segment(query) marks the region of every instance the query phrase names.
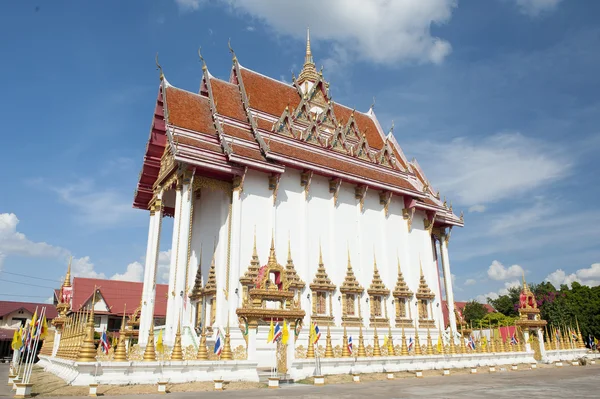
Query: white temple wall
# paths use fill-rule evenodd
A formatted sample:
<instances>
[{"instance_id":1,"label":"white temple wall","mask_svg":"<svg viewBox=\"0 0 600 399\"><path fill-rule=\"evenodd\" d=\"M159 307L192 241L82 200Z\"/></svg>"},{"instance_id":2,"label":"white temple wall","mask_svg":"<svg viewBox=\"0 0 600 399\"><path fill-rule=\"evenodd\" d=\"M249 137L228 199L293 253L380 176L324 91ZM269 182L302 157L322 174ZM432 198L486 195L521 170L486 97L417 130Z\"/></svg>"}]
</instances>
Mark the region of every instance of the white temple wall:
<instances>
[{"instance_id":1,"label":"white temple wall","mask_svg":"<svg viewBox=\"0 0 600 399\"><path fill-rule=\"evenodd\" d=\"M334 205L333 194L329 192L329 179L313 174L307 200L300 182L300 170L287 169L280 179L277 200L273 204L273 191L269 190L267 174L249 170L245 177L241 197L237 191L233 193L232 235L240 244L231 247L229 281L229 302L225 301L227 266L228 220L230 196L222 190L203 188L194 201L192 235L187 282L187 296L193 286L202 248L202 275L207 282L215 238L217 242L215 257L217 281L217 307L216 324L225 328L229 312L231 326L238 326L235 311L241 304L240 294L235 295L235 289L240 288L239 277L246 271L251 258L255 228L258 254L261 264L265 264L268 258L271 236L273 231L278 262L282 265L286 264L288 237L291 244L292 258L298 273L307 285L302 295L302 306L306 313L305 325L309 320L312 299L307 299L308 287L313 280L319 263L319 244L321 244L324 264L329 277L337 287L332 299L335 322L339 327L342 313L339 288L345 277L349 249L354 273L365 290L370 286L373 275L373 256L376 255L379 272L387 288L393 291L397 277L397 262L398 256L405 279L413 293L417 291L419 284L419 258L428 284L436 296L433 306L436 323L442 318L438 277L429 234L423 227L424 213L417 211L413 217L412 228L408 233L407 222L402 216L403 200L402 196L393 196L389 206L389 213L386 218L383 205L379 204L379 191L368 189L361 212L359 200L355 199L355 185L342 183L338 195L338 204ZM188 302L183 319L184 325L194 325L194 307ZM369 309L366 291L361 300L362 317L368 327ZM386 301L388 319L394 320L395 313L391 294ZM412 319L418 318L415 298L410 302ZM178 245L187 245L187 232L182 232ZM176 241L177 215L175 216L173 241ZM178 273L180 279L185 279L185 271ZM171 319L175 324L178 318L173 314ZM170 280L169 300L173 288ZM171 269L171 281L175 277Z\"/></svg>"}]
</instances>

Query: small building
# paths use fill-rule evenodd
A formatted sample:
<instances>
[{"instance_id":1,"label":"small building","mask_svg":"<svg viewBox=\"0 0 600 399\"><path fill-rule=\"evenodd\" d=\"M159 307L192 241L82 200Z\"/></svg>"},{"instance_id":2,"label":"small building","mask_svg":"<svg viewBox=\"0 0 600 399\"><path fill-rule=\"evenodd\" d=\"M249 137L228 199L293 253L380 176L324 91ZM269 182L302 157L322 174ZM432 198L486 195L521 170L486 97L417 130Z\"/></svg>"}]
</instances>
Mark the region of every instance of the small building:
<instances>
[{"instance_id":1,"label":"small building","mask_svg":"<svg viewBox=\"0 0 600 399\"><path fill-rule=\"evenodd\" d=\"M30 322L37 308L39 316L42 308L46 307L46 318L49 324L58 315L55 307L49 304L41 303L20 302L6 301L0 301L0 361L10 357L12 353L11 343L15 330L29 322Z\"/></svg>"},{"instance_id":2,"label":"small building","mask_svg":"<svg viewBox=\"0 0 600 399\"><path fill-rule=\"evenodd\" d=\"M94 288L96 288L96 295L94 308L95 316L95 331L100 332L104 331L111 332L118 332L121 326L123 313L130 319L139 318L143 284L138 282L74 277L70 287L70 309L69 313L83 311L90 308L94 294ZM164 284L156 284L156 292L154 321L155 325L163 325L166 313L167 295L168 286ZM58 305L61 301L61 290L55 290L54 304ZM60 288L64 290L64 285Z\"/></svg>"}]
</instances>

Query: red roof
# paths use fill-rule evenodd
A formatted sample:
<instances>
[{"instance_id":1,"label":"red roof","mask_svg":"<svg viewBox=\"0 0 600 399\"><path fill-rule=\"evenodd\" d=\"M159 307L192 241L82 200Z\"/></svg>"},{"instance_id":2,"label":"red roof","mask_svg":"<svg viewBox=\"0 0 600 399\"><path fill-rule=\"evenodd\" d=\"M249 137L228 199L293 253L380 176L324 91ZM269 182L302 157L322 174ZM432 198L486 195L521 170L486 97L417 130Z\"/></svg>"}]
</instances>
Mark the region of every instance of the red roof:
<instances>
[{"instance_id":1,"label":"red roof","mask_svg":"<svg viewBox=\"0 0 600 399\"><path fill-rule=\"evenodd\" d=\"M353 184L372 184L374 189L388 190L426 201L432 194L419 189L416 182L424 177L406 169L406 164L394 139L386 143L398 162L380 164L387 138L372 111L363 113L331 101L322 76L314 87L322 88L311 101L298 87L265 76L240 66L235 59L229 82L214 78L204 69L200 93L192 93L173 87L165 79L161 83L143 166L134 200L134 207L147 209L153 194L152 188L158 176L161 158L166 144L169 139L175 160L187 164L201 174L226 180L242 174L245 167L279 174L287 167L312 170L327 177L338 178ZM347 152L332 149L331 125L337 123L343 130L352 119L357 133L346 139ZM442 224L463 225L457 216L432 200ZM325 120L304 113L313 101L330 104ZM291 123L294 137L290 137L274 127L283 118ZM307 140L308 135L302 131L309 128L317 130L323 138L312 144ZM366 155L361 150L362 146L369 149Z\"/></svg>"},{"instance_id":2,"label":"red roof","mask_svg":"<svg viewBox=\"0 0 600 399\"><path fill-rule=\"evenodd\" d=\"M94 287L97 288L111 312L95 312L99 314L110 314L121 315L125 312L129 316L140 304L142 295L143 283L114 280L109 280L74 277L73 282L72 310L77 311L91 299L94 291ZM155 308L154 313L155 317L162 317L166 316L166 312L168 285L164 284L157 284L156 289Z\"/></svg>"},{"instance_id":3,"label":"red roof","mask_svg":"<svg viewBox=\"0 0 600 399\"><path fill-rule=\"evenodd\" d=\"M448 316L448 310L447 305L445 300L442 301L442 306L444 321L444 325L448 325L449 321ZM456 308L460 309L461 313L468 302L456 302L455 300L455 304ZM487 309L488 313L495 313L496 311L491 305L487 304L483 304L483 306Z\"/></svg>"},{"instance_id":4,"label":"red roof","mask_svg":"<svg viewBox=\"0 0 600 399\"><path fill-rule=\"evenodd\" d=\"M10 301L0 301L0 318L8 314L18 310L23 309L33 314L37 306L39 315L39 313L43 307L46 307L46 318L50 320L58 316L58 314L54 305L45 303L16 302Z\"/></svg>"}]
</instances>

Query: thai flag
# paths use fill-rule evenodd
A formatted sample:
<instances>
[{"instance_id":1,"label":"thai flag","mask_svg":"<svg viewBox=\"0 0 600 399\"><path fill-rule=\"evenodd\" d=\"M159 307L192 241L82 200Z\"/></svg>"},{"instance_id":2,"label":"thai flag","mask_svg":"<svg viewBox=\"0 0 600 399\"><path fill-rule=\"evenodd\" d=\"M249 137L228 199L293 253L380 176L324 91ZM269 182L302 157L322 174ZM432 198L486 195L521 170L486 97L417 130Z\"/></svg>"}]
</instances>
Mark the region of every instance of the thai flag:
<instances>
[{"instance_id":1,"label":"thai flag","mask_svg":"<svg viewBox=\"0 0 600 399\"><path fill-rule=\"evenodd\" d=\"M282 335L282 329L279 323L280 322L277 322L274 328L274 332L273 341L271 342L276 342Z\"/></svg>"},{"instance_id":2,"label":"thai flag","mask_svg":"<svg viewBox=\"0 0 600 399\"><path fill-rule=\"evenodd\" d=\"M347 347L351 355L353 353L352 340L352 336L349 336L348 343Z\"/></svg>"},{"instance_id":3,"label":"thai flag","mask_svg":"<svg viewBox=\"0 0 600 399\"><path fill-rule=\"evenodd\" d=\"M411 336L409 339L408 348L408 350L411 350L414 344L414 342Z\"/></svg>"},{"instance_id":4,"label":"thai flag","mask_svg":"<svg viewBox=\"0 0 600 399\"><path fill-rule=\"evenodd\" d=\"M223 349L223 346L221 337L220 328L217 332L217 335L214 348L214 353L218 356L220 356Z\"/></svg>"},{"instance_id":5,"label":"thai flag","mask_svg":"<svg viewBox=\"0 0 600 399\"><path fill-rule=\"evenodd\" d=\"M517 345L519 341L518 340L516 336L516 332L515 334L514 332L511 338L511 344L513 345Z\"/></svg>"},{"instance_id":6,"label":"thai flag","mask_svg":"<svg viewBox=\"0 0 600 399\"><path fill-rule=\"evenodd\" d=\"M472 336L470 336L468 341L467 345L471 350L475 350L475 342Z\"/></svg>"},{"instance_id":7,"label":"thai flag","mask_svg":"<svg viewBox=\"0 0 600 399\"><path fill-rule=\"evenodd\" d=\"M316 322L314 324L314 334L315 338L314 343L316 344L320 338L321 336L321 334L318 326Z\"/></svg>"},{"instance_id":8,"label":"thai flag","mask_svg":"<svg viewBox=\"0 0 600 399\"><path fill-rule=\"evenodd\" d=\"M573 341L577 341L578 339L577 335L576 333L572 331L571 333L572 339Z\"/></svg>"},{"instance_id":9,"label":"thai flag","mask_svg":"<svg viewBox=\"0 0 600 399\"><path fill-rule=\"evenodd\" d=\"M100 342L101 348L104 353L104 354L108 354L108 352L110 348L110 344L108 341L106 333L106 330L104 330L101 336L101 338Z\"/></svg>"}]
</instances>

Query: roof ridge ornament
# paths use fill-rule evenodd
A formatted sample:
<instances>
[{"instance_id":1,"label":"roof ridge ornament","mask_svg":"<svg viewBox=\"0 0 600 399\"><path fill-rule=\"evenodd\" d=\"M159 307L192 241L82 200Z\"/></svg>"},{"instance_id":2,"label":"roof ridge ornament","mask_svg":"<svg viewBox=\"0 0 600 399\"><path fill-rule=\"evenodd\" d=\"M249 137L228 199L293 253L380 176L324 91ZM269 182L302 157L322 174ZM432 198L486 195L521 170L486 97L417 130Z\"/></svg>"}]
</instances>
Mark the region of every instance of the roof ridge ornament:
<instances>
[{"instance_id":1,"label":"roof ridge ornament","mask_svg":"<svg viewBox=\"0 0 600 399\"><path fill-rule=\"evenodd\" d=\"M232 55L232 60L234 63L238 62L237 57L231 45L231 38L229 38L228 41L228 46L229 50Z\"/></svg>"},{"instance_id":2,"label":"roof ridge ornament","mask_svg":"<svg viewBox=\"0 0 600 399\"><path fill-rule=\"evenodd\" d=\"M158 53L158 51L156 54L155 61L157 69L158 70L160 71L160 79L161 81L164 80L164 75L163 70L159 62Z\"/></svg>"},{"instance_id":3,"label":"roof ridge ornament","mask_svg":"<svg viewBox=\"0 0 600 399\"><path fill-rule=\"evenodd\" d=\"M207 70L206 62L201 53L201 45L198 49L198 55L200 60L202 64L202 70L205 71Z\"/></svg>"},{"instance_id":4,"label":"roof ridge ornament","mask_svg":"<svg viewBox=\"0 0 600 399\"><path fill-rule=\"evenodd\" d=\"M301 72L298 79L298 82L301 83L308 80L315 82L319 79L319 75L316 69L312 54L310 40L310 30L307 26L307 37L306 46L305 61Z\"/></svg>"}]
</instances>

